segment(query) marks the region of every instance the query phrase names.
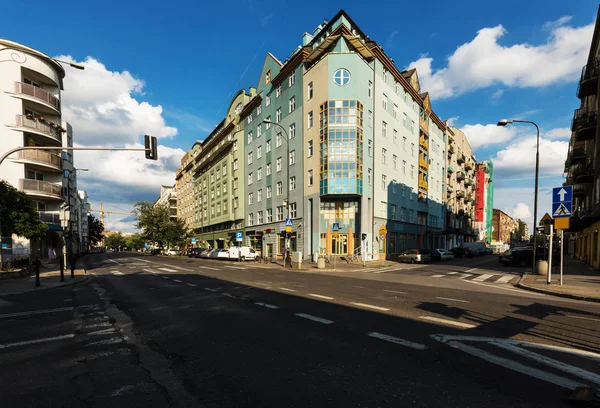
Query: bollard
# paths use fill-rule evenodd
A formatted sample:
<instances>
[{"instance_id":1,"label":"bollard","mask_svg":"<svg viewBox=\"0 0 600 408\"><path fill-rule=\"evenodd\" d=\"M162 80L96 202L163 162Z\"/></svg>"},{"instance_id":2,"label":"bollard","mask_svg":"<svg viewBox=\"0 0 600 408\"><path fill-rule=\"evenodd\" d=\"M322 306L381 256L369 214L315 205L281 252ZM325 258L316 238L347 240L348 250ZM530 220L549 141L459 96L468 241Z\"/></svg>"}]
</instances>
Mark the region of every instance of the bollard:
<instances>
[{"instance_id":1,"label":"bollard","mask_svg":"<svg viewBox=\"0 0 600 408\"><path fill-rule=\"evenodd\" d=\"M74 279L75 266L76 262L76 257L74 253L72 253L71 256L70 264L71 272L71 279Z\"/></svg>"},{"instance_id":2,"label":"bollard","mask_svg":"<svg viewBox=\"0 0 600 408\"><path fill-rule=\"evenodd\" d=\"M64 264L64 260L62 256L59 257L60 273L60 281L63 282L64 282L64 269L65 265Z\"/></svg>"},{"instance_id":3,"label":"bollard","mask_svg":"<svg viewBox=\"0 0 600 408\"><path fill-rule=\"evenodd\" d=\"M36 258L35 262L35 266L36 282L35 286L38 287L40 286L40 263L39 259Z\"/></svg>"}]
</instances>

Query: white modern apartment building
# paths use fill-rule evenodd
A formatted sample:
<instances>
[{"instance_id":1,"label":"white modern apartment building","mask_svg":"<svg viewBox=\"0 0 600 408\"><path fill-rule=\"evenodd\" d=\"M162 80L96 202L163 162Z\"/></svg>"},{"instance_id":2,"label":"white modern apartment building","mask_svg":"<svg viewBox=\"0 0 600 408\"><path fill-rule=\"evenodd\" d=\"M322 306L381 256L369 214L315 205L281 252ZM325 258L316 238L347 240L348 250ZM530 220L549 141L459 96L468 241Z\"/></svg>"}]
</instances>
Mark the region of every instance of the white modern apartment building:
<instances>
[{"instance_id":1,"label":"white modern apartment building","mask_svg":"<svg viewBox=\"0 0 600 408\"><path fill-rule=\"evenodd\" d=\"M11 41L0 39L0 155L15 147L30 146L61 146L72 145L72 131L70 127L63 124L61 116L61 93L65 71L57 61L39 51ZM5 247L9 249L13 247L13 242L19 242L17 246L30 245L31 255L43 258L47 256L49 248L54 248L58 254L62 246L61 209L66 200L64 188L69 184L63 171L65 161L69 160L71 168L73 161L71 152L32 150L25 150L13 154L0 165L0 178L27 194L31 198L39 212L41 220L48 224L49 230L47 236L38 242L31 242L13 237L3 237L3 243L10 241ZM73 198L77 197L75 184ZM11 256L10 252L2 255Z\"/></svg>"},{"instance_id":2,"label":"white modern apartment building","mask_svg":"<svg viewBox=\"0 0 600 408\"><path fill-rule=\"evenodd\" d=\"M159 198L155 201L154 206L169 206L170 219L177 219L177 191L175 186L166 186L161 186L160 194Z\"/></svg>"}]
</instances>

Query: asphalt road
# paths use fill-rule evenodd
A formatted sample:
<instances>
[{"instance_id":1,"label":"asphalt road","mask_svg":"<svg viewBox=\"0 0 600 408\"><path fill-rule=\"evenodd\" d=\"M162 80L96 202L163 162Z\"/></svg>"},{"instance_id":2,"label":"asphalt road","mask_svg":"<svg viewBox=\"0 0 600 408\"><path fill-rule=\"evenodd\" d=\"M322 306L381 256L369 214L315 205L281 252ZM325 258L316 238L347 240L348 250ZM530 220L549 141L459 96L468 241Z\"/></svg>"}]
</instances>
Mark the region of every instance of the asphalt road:
<instances>
[{"instance_id":1,"label":"asphalt road","mask_svg":"<svg viewBox=\"0 0 600 408\"><path fill-rule=\"evenodd\" d=\"M33 371L31 354L48 356L48 368L56 385L33 391L58 405L71 398L100 407L134 401L137 396L146 396L152 403L133 406L284 407L324 406L393 407L403 406L428 407L564 407L573 388L580 385L600 386L600 309L594 304L556 298L519 290L511 285L520 270L497 266L493 257L458 260L442 264L402 265L358 271L304 272L250 263L109 253L88 258L89 272L94 275L93 283L62 291L74 291L75 312L54 312L30 316L5 316L16 311L58 309L66 295L48 292L35 301L22 297L9 298L11 303L0 305L0 380L15 387L9 395L0 394L0 406L13 406L33 388L10 378L14 370ZM86 359L91 336L84 319L101 315L86 316L83 312L102 312L110 317L110 332L98 336L103 340L114 340L101 344L115 361L93 366ZM74 372L68 355L74 351L86 365L85 373L93 379L87 390L61 378ZM75 338L31 344L17 344L25 339L49 338L74 331ZM104 387L94 385L100 378L111 379ZM13 361L13 354L23 356Z\"/></svg>"}]
</instances>

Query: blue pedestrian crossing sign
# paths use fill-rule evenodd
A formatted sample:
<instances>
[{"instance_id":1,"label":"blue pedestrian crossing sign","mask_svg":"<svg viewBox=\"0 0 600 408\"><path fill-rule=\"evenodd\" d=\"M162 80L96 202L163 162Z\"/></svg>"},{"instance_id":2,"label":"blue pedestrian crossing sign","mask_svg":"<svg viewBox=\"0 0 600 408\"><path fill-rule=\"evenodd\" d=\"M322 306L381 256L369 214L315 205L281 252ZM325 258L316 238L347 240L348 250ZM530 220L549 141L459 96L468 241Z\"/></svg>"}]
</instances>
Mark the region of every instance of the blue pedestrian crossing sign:
<instances>
[{"instance_id":1,"label":"blue pedestrian crossing sign","mask_svg":"<svg viewBox=\"0 0 600 408\"><path fill-rule=\"evenodd\" d=\"M340 227L339 228L339 224L340 223L337 222L333 223L333 228L332 228L334 232L339 231Z\"/></svg>"},{"instance_id":2,"label":"blue pedestrian crossing sign","mask_svg":"<svg viewBox=\"0 0 600 408\"><path fill-rule=\"evenodd\" d=\"M288 225L289 227L293 226L293 222L291 218L286 218L285 223L286 228Z\"/></svg>"},{"instance_id":3,"label":"blue pedestrian crossing sign","mask_svg":"<svg viewBox=\"0 0 600 408\"><path fill-rule=\"evenodd\" d=\"M236 241L242 241L243 237L243 233L241 232L236 232Z\"/></svg>"},{"instance_id":4,"label":"blue pedestrian crossing sign","mask_svg":"<svg viewBox=\"0 0 600 408\"><path fill-rule=\"evenodd\" d=\"M563 186L559 187L553 188L552 197L552 218L567 218L571 217L572 213L572 201L573 193L572 186Z\"/></svg>"},{"instance_id":5,"label":"blue pedestrian crossing sign","mask_svg":"<svg viewBox=\"0 0 600 408\"><path fill-rule=\"evenodd\" d=\"M191 238L191 243L194 244L196 243L196 238Z\"/></svg>"}]
</instances>

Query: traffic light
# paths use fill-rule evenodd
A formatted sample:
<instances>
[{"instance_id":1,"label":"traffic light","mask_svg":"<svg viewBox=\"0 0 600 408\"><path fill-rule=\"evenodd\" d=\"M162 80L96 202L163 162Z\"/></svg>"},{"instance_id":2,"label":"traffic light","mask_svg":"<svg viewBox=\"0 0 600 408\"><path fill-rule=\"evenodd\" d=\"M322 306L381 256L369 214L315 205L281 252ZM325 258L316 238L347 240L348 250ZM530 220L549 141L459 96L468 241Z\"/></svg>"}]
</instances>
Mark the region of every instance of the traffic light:
<instances>
[{"instance_id":1,"label":"traffic light","mask_svg":"<svg viewBox=\"0 0 600 408\"><path fill-rule=\"evenodd\" d=\"M145 155L146 159L154 160L158 160L157 139L153 136L146 135L144 136L145 144Z\"/></svg>"}]
</instances>

